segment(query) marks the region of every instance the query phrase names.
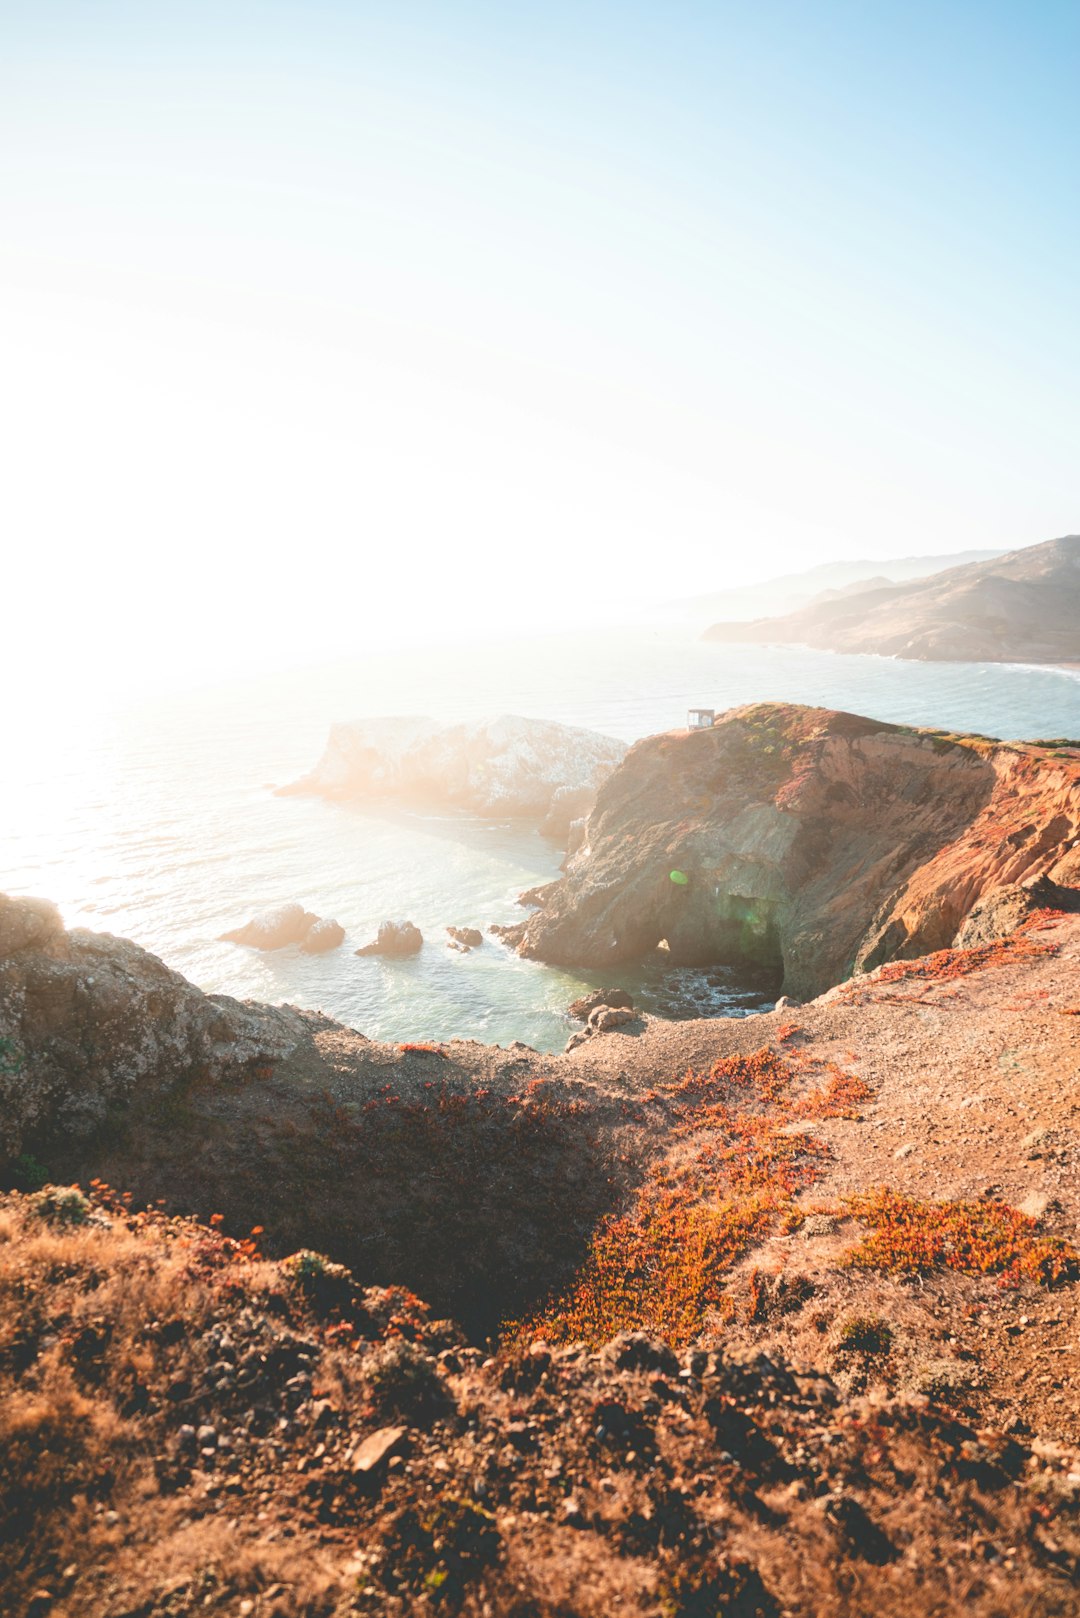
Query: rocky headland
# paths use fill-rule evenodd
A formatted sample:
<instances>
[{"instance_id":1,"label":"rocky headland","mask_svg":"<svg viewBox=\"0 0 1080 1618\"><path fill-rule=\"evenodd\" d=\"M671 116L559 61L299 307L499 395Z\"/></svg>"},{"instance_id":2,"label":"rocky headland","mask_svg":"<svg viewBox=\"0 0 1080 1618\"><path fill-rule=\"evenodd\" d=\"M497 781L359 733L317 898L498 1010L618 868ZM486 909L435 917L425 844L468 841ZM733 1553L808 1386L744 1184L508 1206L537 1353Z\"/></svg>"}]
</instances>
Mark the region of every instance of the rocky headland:
<instances>
[{"instance_id":1,"label":"rocky headland","mask_svg":"<svg viewBox=\"0 0 1080 1618\"><path fill-rule=\"evenodd\" d=\"M381 718L333 725L323 756L310 774L280 791L286 794L310 794L354 802L389 802L410 807L454 809L485 817L520 817L535 820L545 834L565 841L571 825L590 810L598 787L625 754L626 744L581 728L511 715L474 723L446 725L424 717Z\"/></svg>"},{"instance_id":2,"label":"rocky headland","mask_svg":"<svg viewBox=\"0 0 1080 1618\"><path fill-rule=\"evenodd\" d=\"M947 570L913 582L890 584L818 600L784 616L715 624L705 632L705 639L729 642L754 641L798 644L846 653L865 653L933 661L986 661L1036 663L1071 663L1080 661L1080 535L1070 535Z\"/></svg>"},{"instance_id":3,"label":"rocky headland","mask_svg":"<svg viewBox=\"0 0 1080 1618\"><path fill-rule=\"evenodd\" d=\"M662 734L637 743L601 789L581 844L562 878L522 897L537 908L524 922L498 931L524 955L557 964L598 968L641 960L662 946L677 963L753 962L774 972L778 990L804 1000L858 972L948 947L974 908L1011 893L1010 926L1039 902L1021 890L1038 879L1069 887L1080 884L1080 748L1066 743L1006 743L892 725L848 714L793 705L757 704L723 714L709 730Z\"/></svg>"},{"instance_id":4,"label":"rocky headland","mask_svg":"<svg viewBox=\"0 0 1080 1618\"><path fill-rule=\"evenodd\" d=\"M0 1578L14 1611L76 1615L433 1613L579 1618L708 1614L1011 1613L1067 1618L1080 1572L1080 1386L1076 1380L1080 916L1040 908L1002 940L883 966L796 1010L680 1024L632 1017L558 1058L473 1044L381 1046L319 1015L208 997L128 941L66 929L45 902L0 900L0 1167L11 1190L0 1203Z\"/></svg>"}]
</instances>

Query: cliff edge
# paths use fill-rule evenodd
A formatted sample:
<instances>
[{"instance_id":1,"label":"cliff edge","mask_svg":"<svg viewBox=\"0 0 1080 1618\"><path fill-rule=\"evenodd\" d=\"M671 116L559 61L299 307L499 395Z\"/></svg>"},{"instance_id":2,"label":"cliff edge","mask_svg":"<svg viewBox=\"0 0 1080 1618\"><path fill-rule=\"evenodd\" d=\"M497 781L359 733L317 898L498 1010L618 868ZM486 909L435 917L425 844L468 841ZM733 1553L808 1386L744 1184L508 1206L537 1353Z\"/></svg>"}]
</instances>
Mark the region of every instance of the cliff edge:
<instances>
[{"instance_id":1,"label":"cliff edge","mask_svg":"<svg viewBox=\"0 0 1080 1618\"><path fill-rule=\"evenodd\" d=\"M601 789L582 844L561 879L533 893L539 907L527 920L500 932L521 954L556 964L598 967L639 960L663 944L675 963L752 962L774 971L786 994L810 998L857 971L947 947L977 903L993 893L1041 878L1066 886L1080 883L1080 749L1052 744L1010 744L892 725L833 710L757 703L728 712L706 731L665 733L639 742Z\"/></svg>"}]
</instances>

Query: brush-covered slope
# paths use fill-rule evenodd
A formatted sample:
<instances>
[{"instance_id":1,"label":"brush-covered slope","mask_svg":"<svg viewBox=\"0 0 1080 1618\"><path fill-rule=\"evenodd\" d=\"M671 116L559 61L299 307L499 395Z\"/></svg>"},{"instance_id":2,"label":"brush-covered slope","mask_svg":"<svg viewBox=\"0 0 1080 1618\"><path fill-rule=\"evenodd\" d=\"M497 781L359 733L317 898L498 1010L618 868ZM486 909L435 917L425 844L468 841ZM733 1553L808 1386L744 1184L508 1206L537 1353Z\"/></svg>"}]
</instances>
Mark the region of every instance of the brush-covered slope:
<instances>
[{"instance_id":1,"label":"brush-covered slope","mask_svg":"<svg viewBox=\"0 0 1080 1618\"><path fill-rule=\"evenodd\" d=\"M1080 1536L1075 1454L985 1430L924 1400L846 1396L828 1374L718 1347L677 1356L660 1338L624 1333L597 1352L530 1344L488 1360L406 1292L360 1288L349 1273L308 1252L274 1263L213 1227L136 1208L114 1193L0 1197L0 1583L5 1611L45 1618L179 1618L193 1613L294 1618L460 1614L467 1618L607 1618L616 1611L645 1618L861 1618L865 1614L1061 1618L1074 1612Z\"/></svg>"},{"instance_id":2,"label":"brush-covered slope","mask_svg":"<svg viewBox=\"0 0 1080 1618\"><path fill-rule=\"evenodd\" d=\"M754 961L775 970L787 993L806 998L867 967L945 947L979 899L1000 888L1045 876L1058 883L1080 882L1080 751L1051 745L1001 744L890 725L848 714L791 705L759 704L729 711L710 730L659 735L637 744L601 790L581 846L561 879L535 892L539 907L526 921L502 933L523 954L553 963L596 966L639 960L663 942L681 962Z\"/></svg>"},{"instance_id":3,"label":"brush-covered slope","mask_svg":"<svg viewBox=\"0 0 1080 1618\"><path fill-rule=\"evenodd\" d=\"M704 637L711 640L789 642L843 652L859 652L930 661L1003 661L1041 663L1080 661L1080 535L1070 535L908 583L885 586L832 600L820 601L782 617L713 624Z\"/></svg>"}]
</instances>

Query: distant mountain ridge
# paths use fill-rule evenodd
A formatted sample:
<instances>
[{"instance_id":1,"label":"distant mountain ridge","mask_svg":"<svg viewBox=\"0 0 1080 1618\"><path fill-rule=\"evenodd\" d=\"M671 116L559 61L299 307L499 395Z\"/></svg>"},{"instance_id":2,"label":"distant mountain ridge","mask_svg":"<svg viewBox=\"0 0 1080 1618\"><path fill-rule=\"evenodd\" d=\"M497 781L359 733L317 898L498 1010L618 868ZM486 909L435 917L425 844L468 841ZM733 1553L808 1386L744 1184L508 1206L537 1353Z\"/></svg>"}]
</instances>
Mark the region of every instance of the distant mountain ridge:
<instances>
[{"instance_id":1,"label":"distant mountain ridge","mask_svg":"<svg viewBox=\"0 0 1080 1618\"><path fill-rule=\"evenodd\" d=\"M712 624L704 639L794 643L838 652L869 653L926 661L990 661L1044 663L1080 662L1080 536L1075 533L906 583L890 584L820 599L799 610L777 617Z\"/></svg>"},{"instance_id":2,"label":"distant mountain ridge","mask_svg":"<svg viewBox=\"0 0 1080 1618\"><path fill-rule=\"evenodd\" d=\"M792 612L812 603L829 593L859 590L873 581L894 584L935 574L954 567L987 560L1006 554L1002 549L971 549L943 555L920 555L889 559L868 558L822 563L805 570L781 575L759 583L679 599L667 604L669 612L706 623L729 619L742 621Z\"/></svg>"}]
</instances>

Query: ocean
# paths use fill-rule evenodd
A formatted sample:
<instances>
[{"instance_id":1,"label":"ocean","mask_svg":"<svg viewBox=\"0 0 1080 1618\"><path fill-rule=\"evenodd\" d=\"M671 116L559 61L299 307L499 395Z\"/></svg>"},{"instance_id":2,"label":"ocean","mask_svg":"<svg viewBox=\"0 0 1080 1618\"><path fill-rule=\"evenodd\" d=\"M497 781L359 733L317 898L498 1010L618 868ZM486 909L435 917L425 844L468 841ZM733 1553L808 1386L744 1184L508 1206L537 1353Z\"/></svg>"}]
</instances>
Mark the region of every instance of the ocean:
<instances>
[{"instance_id":1,"label":"ocean","mask_svg":"<svg viewBox=\"0 0 1080 1618\"><path fill-rule=\"evenodd\" d=\"M512 712L582 725L628 741L684 724L688 705L724 708L751 700L790 700L843 708L889 720L1028 739L1080 734L1080 674L1071 671L985 664L923 664L780 647L711 645L671 631L605 631L403 650L297 672L250 678L98 712L76 698L46 726L26 726L11 712L0 722L5 772L0 797L0 891L49 897L69 924L130 937L208 991L320 1009L374 1038L394 1041L463 1038L557 1050L572 1029L564 1008L598 979L521 960L491 938L468 956L447 950L444 927L520 920L517 892L557 875L561 850L524 826L274 796L273 787L297 779L318 760L332 721L386 714L426 714L451 721ZM728 974L658 968L617 974L647 1009L676 1014L742 1014L768 1003L771 989ZM218 941L219 934L267 908L293 899L343 924L347 944L327 956L307 957L292 949L263 954ZM406 962L354 956L383 920L408 918L426 935L423 952Z\"/></svg>"}]
</instances>

